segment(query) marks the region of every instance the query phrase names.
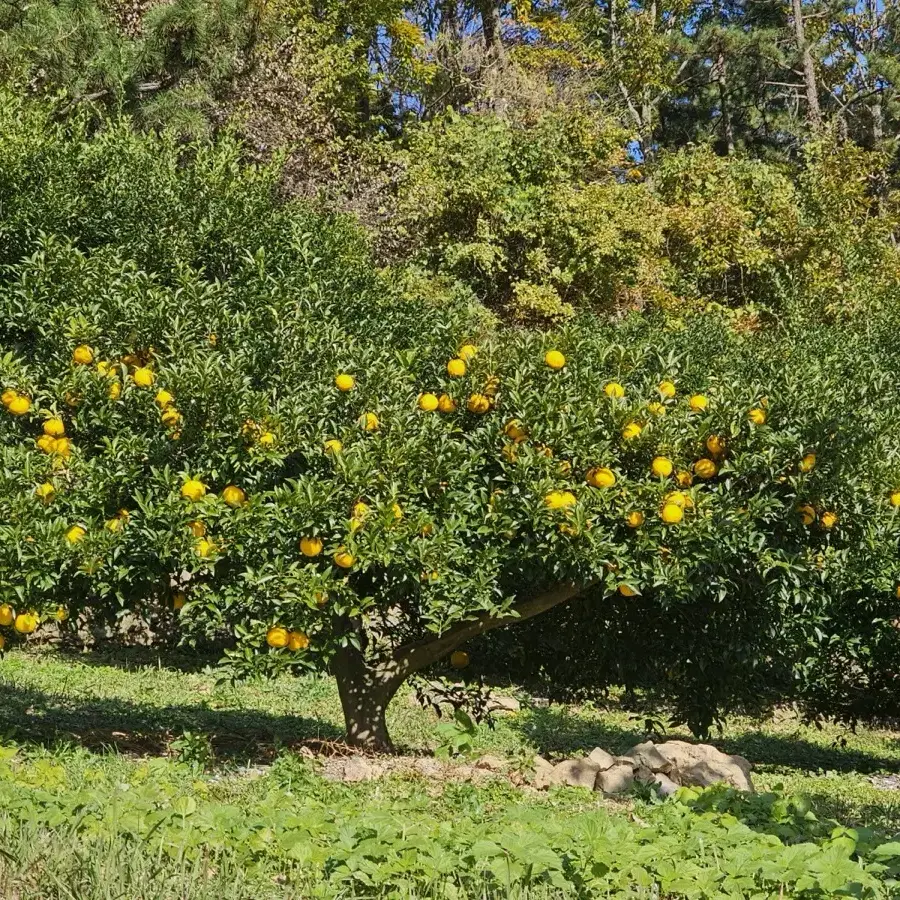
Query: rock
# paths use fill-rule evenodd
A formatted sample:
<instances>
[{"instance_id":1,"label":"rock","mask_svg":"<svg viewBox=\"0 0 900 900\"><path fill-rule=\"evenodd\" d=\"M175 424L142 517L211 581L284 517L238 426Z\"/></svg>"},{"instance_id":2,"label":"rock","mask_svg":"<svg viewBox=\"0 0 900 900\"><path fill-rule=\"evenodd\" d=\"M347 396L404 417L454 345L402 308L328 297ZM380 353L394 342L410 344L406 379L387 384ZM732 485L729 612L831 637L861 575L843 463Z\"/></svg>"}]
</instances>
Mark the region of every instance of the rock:
<instances>
[{"instance_id":1,"label":"rock","mask_svg":"<svg viewBox=\"0 0 900 900\"><path fill-rule=\"evenodd\" d=\"M618 765L627 765L633 769L638 768L638 763L634 758L627 756L615 756L615 763Z\"/></svg>"},{"instance_id":2,"label":"rock","mask_svg":"<svg viewBox=\"0 0 900 900\"><path fill-rule=\"evenodd\" d=\"M537 755L534 760L534 768L535 770L534 783L535 788L542 790L550 786L550 776L554 769L553 764Z\"/></svg>"},{"instance_id":3,"label":"rock","mask_svg":"<svg viewBox=\"0 0 900 900\"><path fill-rule=\"evenodd\" d=\"M633 770L633 776L635 781L644 784L649 784L654 781L655 773L650 769L645 766L640 766Z\"/></svg>"},{"instance_id":4,"label":"rock","mask_svg":"<svg viewBox=\"0 0 900 900\"><path fill-rule=\"evenodd\" d=\"M627 792L632 788L634 780L634 771L630 765L623 763L619 763L608 769L597 773L595 784L595 789L606 794L619 794Z\"/></svg>"},{"instance_id":5,"label":"rock","mask_svg":"<svg viewBox=\"0 0 900 900\"><path fill-rule=\"evenodd\" d=\"M506 768L506 764L504 760L494 755L488 754L477 760L474 768L495 772L501 771Z\"/></svg>"},{"instance_id":6,"label":"rock","mask_svg":"<svg viewBox=\"0 0 900 900\"><path fill-rule=\"evenodd\" d=\"M692 744L682 741L668 741L657 746L658 752L671 764L667 773L674 782L683 785L705 787L721 781L739 790L752 792L754 788L750 777L751 764L741 756L725 754L711 745L699 744Z\"/></svg>"},{"instance_id":7,"label":"rock","mask_svg":"<svg viewBox=\"0 0 900 900\"><path fill-rule=\"evenodd\" d=\"M598 765L601 771L605 771L616 764L616 758L598 746L591 752L587 758Z\"/></svg>"},{"instance_id":8,"label":"rock","mask_svg":"<svg viewBox=\"0 0 900 900\"><path fill-rule=\"evenodd\" d=\"M659 795L665 798L677 791L679 786L666 775L662 773L656 773L653 777L651 784L655 786Z\"/></svg>"},{"instance_id":9,"label":"rock","mask_svg":"<svg viewBox=\"0 0 900 900\"><path fill-rule=\"evenodd\" d=\"M648 741L637 745L629 750L624 756L632 759L636 762L636 767L644 767L654 772L661 772L668 773L672 765L670 761L663 755L659 751L652 741Z\"/></svg>"},{"instance_id":10,"label":"rock","mask_svg":"<svg viewBox=\"0 0 900 900\"><path fill-rule=\"evenodd\" d=\"M597 764L587 759L573 759L564 761L556 765L550 774L548 784L553 785L565 785L593 790L597 776L600 770Z\"/></svg>"},{"instance_id":11,"label":"rock","mask_svg":"<svg viewBox=\"0 0 900 900\"><path fill-rule=\"evenodd\" d=\"M516 698L507 696L491 694L487 702L488 711L495 714L511 714L519 712L521 708L521 704Z\"/></svg>"},{"instance_id":12,"label":"rock","mask_svg":"<svg viewBox=\"0 0 900 900\"><path fill-rule=\"evenodd\" d=\"M341 760L334 767L329 766L325 776L333 780L337 780L345 782L358 782L371 780L379 777L382 773L382 767L362 757L349 757Z\"/></svg>"}]
</instances>

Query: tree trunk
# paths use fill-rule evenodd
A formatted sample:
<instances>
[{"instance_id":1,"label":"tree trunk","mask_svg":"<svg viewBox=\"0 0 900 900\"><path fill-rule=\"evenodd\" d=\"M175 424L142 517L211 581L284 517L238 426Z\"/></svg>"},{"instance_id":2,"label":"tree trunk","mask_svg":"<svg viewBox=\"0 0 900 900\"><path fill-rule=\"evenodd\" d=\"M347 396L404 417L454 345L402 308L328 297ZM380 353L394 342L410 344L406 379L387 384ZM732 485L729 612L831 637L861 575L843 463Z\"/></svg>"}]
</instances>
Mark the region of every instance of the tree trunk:
<instances>
[{"instance_id":1,"label":"tree trunk","mask_svg":"<svg viewBox=\"0 0 900 900\"><path fill-rule=\"evenodd\" d=\"M727 87L727 63L723 51L719 49L714 70L714 77L717 83L719 92L722 127L722 136L726 151L726 155L733 155L735 149L734 132L731 118Z\"/></svg>"},{"instance_id":2,"label":"tree trunk","mask_svg":"<svg viewBox=\"0 0 900 900\"><path fill-rule=\"evenodd\" d=\"M802 0L792 0L792 7L797 48L802 60L807 103L807 121L813 131L819 131L822 123L821 111L819 103L817 83L813 58L805 36Z\"/></svg>"},{"instance_id":3,"label":"tree trunk","mask_svg":"<svg viewBox=\"0 0 900 900\"><path fill-rule=\"evenodd\" d=\"M498 58L503 55L503 48L501 36L501 20L499 6L497 0L478 0L478 9L482 22L482 29L485 43L489 53Z\"/></svg>"}]
</instances>

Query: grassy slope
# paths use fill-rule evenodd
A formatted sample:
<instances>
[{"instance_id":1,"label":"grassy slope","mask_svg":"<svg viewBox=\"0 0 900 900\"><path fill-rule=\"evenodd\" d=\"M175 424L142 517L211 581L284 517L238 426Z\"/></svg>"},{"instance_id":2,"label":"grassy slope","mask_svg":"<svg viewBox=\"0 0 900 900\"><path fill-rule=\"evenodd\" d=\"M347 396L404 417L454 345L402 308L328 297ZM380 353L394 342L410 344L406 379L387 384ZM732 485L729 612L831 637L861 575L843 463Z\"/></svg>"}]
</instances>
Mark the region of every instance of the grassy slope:
<instances>
[{"instance_id":1,"label":"grassy slope","mask_svg":"<svg viewBox=\"0 0 900 900\"><path fill-rule=\"evenodd\" d=\"M548 820L594 810L624 817L632 807L573 791L526 797L506 783L479 787L466 784L441 785L403 778L357 785L333 785L311 776L289 750L290 743L306 737L336 738L341 732L336 691L329 680L309 679L217 687L215 674L204 672L187 660L183 671L162 667L154 654L139 650L111 655L64 656L45 652L12 652L0 662L0 731L24 750L33 779L66 777L72 785L139 783L149 776L179 793L265 811L270 794L291 783L309 801L375 815L381 811L418 817L429 827L451 822L463 812L471 822L488 821L529 810L544 810ZM783 785L787 791L807 793L820 815L889 832L900 830L900 791L877 790L868 779L874 774L900 771L900 734L865 729L856 734L834 727L815 730L786 717L778 722L733 722L718 745L748 757L756 766L758 788ZM623 709L556 708L527 710L478 731L478 750L520 759L536 750L552 757L602 746L620 752L642 738L639 725ZM42 897L98 896L96 885L121 879L124 866L134 893L113 896L137 896L157 877L138 848L108 847L109 858L93 852L81 895L65 893L74 875L67 869L45 872ZM263 896L261 886L277 884L278 874L266 870L262 881L246 886L247 873L225 858L209 866L204 879L192 868L166 878L183 877L190 891L173 882L170 896L201 897L199 883L207 884L211 896ZM410 694L402 694L388 713L392 733L401 747L423 752L435 744L434 717L410 703ZM186 731L211 735L218 761L212 774L198 779L168 756L170 742ZM19 833L17 839L35 854L50 837L44 832ZM39 895L17 882L22 897ZM69 855L75 859L81 850L73 842ZM273 769L252 770L273 762Z\"/></svg>"}]
</instances>

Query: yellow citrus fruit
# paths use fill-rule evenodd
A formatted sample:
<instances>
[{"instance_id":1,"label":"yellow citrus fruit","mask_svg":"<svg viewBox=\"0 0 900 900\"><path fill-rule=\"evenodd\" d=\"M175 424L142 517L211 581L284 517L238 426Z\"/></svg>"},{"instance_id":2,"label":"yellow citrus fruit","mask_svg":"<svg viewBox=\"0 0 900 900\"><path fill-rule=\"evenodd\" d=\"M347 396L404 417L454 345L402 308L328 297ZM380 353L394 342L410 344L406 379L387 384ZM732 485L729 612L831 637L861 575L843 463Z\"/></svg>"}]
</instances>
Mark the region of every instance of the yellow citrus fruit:
<instances>
[{"instance_id":1,"label":"yellow citrus fruit","mask_svg":"<svg viewBox=\"0 0 900 900\"><path fill-rule=\"evenodd\" d=\"M63 422L59 417L54 417L46 420L43 424L43 433L48 436L56 438L63 436L65 433L65 427Z\"/></svg>"},{"instance_id":2,"label":"yellow citrus fruit","mask_svg":"<svg viewBox=\"0 0 900 900\"><path fill-rule=\"evenodd\" d=\"M683 509L686 507L688 500L688 495L680 491L674 491L667 494L664 499L665 504L671 503L676 505Z\"/></svg>"},{"instance_id":3,"label":"yellow citrus fruit","mask_svg":"<svg viewBox=\"0 0 900 900\"><path fill-rule=\"evenodd\" d=\"M269 646L273 648L283 648L287 646L289 639L289 633L286 628L279 626L273 626L268 629L266 635L266 641Z\"/></svg>"},{"instance_id":4,"label":"yellow citrus fruit","mask_svg":"<svg viewBox=\"0 0 900 900\"><path fill-rule=\"evenodd\" d=\"M208 336L208 342L211 347L216 347L218 343L218 337L216 333L210 333Z\"/></svg>"},{"instance_id":5,"label":"yellow citrus fruit","mask_svg":"<svg viewBox=\"0 0 900 900\"><path fill-rule=\"evenodd\" d=\"M66 531L65 536L66 540L71 544L79 543L86 535L86 529L80 525L73 525Z\"/></svg>"},{"instance_id":6,"label":"yellow citrus fruit","mask_svg":"<svg viewBox=\"0 0 900 900\"><path fill-rule=\"evenodd\" d=\"M0 395L0 402L2 402L5 407L9 407L12 402L18 395L16 391L10 388L6 388Z\"/></svg>"},{"instance_id":7,"label":"yellow citrus fruit","mask_svg":"<svg viewBox=\"0 0 900 900\"><path fill-rule=\"evenodd\" d=\"M702 394L695 394L690 398L689 403L690 409L696 412L701 412L707 409L709 404L708 398Z\"/></svg>"},{"instance_id":8,"label":"yellow citrus fruit","mask_svg":"<svg viewBox=\"0 0 900 900\"><path fill-rule=\"evenodd\" d=\"M614 486L616 482L616 475L612 470L606 467L594 467L589 470L586 476L586 480L589 485L599 488L608 488Z\"/></svg>"},{"instance_id":9,"label":"yellow citrus fruit","mask_svg":"<svg viewBox=\"0 0 900 900\"><path fill-rule=\"evenodd\" d=\"M173 597L172 605L175 610L179 610L183 608L185 604L186 600L185 594L182 592L176 592Z\"/></svg>"},{"instance_id":10,"label":"yellow citrus fruit","mask_svg":"<svg viewBox=\"0 0 900 900\"><path fill-rule=\"evenodd\" d=\"M504 445L501 451L502 455L508 462L513 463L518 459L519 447L514 443L510 443Z\"/></svg>"},{"instance_id":11,"label":"yellow citrus fruit","mask_svg":"<svg viewBox=\"0 0 900 900\"><path fill-rule=\"evenodd\" d=\"M677 473L675 477L676 479L676 483L681 487L690 487L693 483L693 476L689 471L683 470Z\"/></svg>"},{"instance_id":12,"label":"yellow citrus fruit","mask_svg":"<svg viewBox=\"0 0 900 900\"><path fill-rule=\"evenodd\" d=\"M555 370L562 369L566 364L566 358L559 350L551 350L546 353L544 358L546 365Z\"/></svg>"},{"instance_id":13,"label":"yellow citrus fruit","mask_svg":"<svg viewBox=\"0 0 900 900\"><path fill-rule=\"evenodd\" d=\"M801 472L808 473L815 467L817 461L817 457L815 453L809 453L804 455L798 466Z\"/></svg>"},{"instance_id":14,"label":"yellow citrus fruit","mask_svg":"<svg viewBox=\"0 0 900 900\"><path fill-rule=\"evenodd\" d=\"M467 667L470 661L469 655L466 651L457 650L452 653L450 657L450 662L453 667L459 669Z\"/></svg>"},{"instance_id":15,"label":"yellow citrus fruit","mask_svg":"<svg viewBox=\"0 0 900 900\"><path fill-rule=\"evenodd\" d=\"M438 409L439 401L438 397L432 393L424 393L419 396L417 405L420 410L427 412L431 412Z\"/></svg>"},{"instance_id":16,"label":"yellow citrus fruit","mask_svg":"<svg viewBox=\"0 0 900 900\"><path fill-rule=\"evenodd\" d=\"M694 473L699 477L705 480L713 478L717 473L718 469L716 463L710 459L705 458L697 461L694 465Z\"/></svg>"},{"instance_id":17,"label":"yellow citrus fruit","mask_svg":"<svg viewBox=\"0 0 900 900\"><path fill-rule=\"evenodd\" d=\"M504 433L508 438L516 443L524 442L527 438L527 432L518 419L511 419L504 427Z\"/></svg>"},{"instance_id":18,"label":"yellow citrus fruit","mask_svg":"<svg viewBox=\"0 0 900 900\"><path fill-rule=\"evenodd\" d=\"M644 524L645 518L643 512L636 510L629 513L626 518L626 522L629 527L635 529L640 527Z\"/></svg>"},{"instance_id":19,"label":"yellow citrus fruit","mask_svg":"<svg viewBox=\"0 0 900 900\"><path fill-rule=\"evenodd\" d=\"M210 540L204 537L196 541L194 545L194 548L197 555L202 558L207 558L213 555L216 550L215 544Z\"/></svg>"},{"instance_id":20,"label":"yellow citrus fruit","mask_svg":"<svg viewBox=\"0 0 900 900\"><path fill-rule=\"evenodd\" d=\"M308 637L304 632L298 631L290 631L288 637L287 648L294 652L306 649L309 645L310 642Z\"/></svg>"},{"instance_id":21,"label":"yellow citrus fruit","mask_svg":"<svg viewBox=\"0 0 900 900\"><path fill-rule=\"evenodd\" d=\"M265 431L258 437L258 444L263 447L272 447L276 442L276 435L270 431Z\"/></svg>"},{"instance_id":22,"label":"yellow citrus fruit","mask_svg":"<svg viewBox=\"0 0 900 900\"><path fill-rule=\"evenodd\" d=\"M798 507L797 511L800 516L802 523L806 526L812 525L816 520L816 511L810 504L805 504Z\"/></svg>"},{"instance_id":23,"label":"yellow citrus fruit","mask_svg":"<svg viewBox=\"0 0 900 900\"><path fill-rule=\"evenodd\" d=\"M191 501L195 502L201 499L207 493L207 488L205 484L198 480L194 479L189 479L182 484L181 493L182 497Z\"/></svg>"},{"instance_id":24,"label":"yellow citrus fruit","mask_svg":"<svg viewBox=\"0 0 900 900\"><path fill-rule=\"evenodd\" d=\"M112 532L118 532L122 530L127 521L127 517L122 517L117 515L117 516L110 519L105 523L105 527Z\"/></svg>"},{"instance_id":25,"label":"yellow citrus fruit","mask_svg":"<svg viewBox=\"0 0 900 900\"><path fill-rule=\"evenodd\" d=\"M0 606L0 626L9 626L13 621L15 617L14 611L11 605L5 603Z\"/></svg>"},{"instance_id":26,"label":"yellow citrus fruit","mask_svg":"<svg viewBox=\"0 0 900 900\"><path fill-rule=\"evenodd\" d=\"M400 521L403 517L403 512L402 508L398 502L394 502L391 507L393 515L395 521Z\"/></svg>"},{"instance_id":27,"label":"yellow citrus fruit","mask_svg":"<svg viewBox=\"0 0 900 900\"><path fill-rule=\"evenodd\" d=\"M308 537L301 538L299 546L302 553L306 556L311 558L317 556L322 552L323 546L322 540L317 537Z\"/></svg>"},{"instance_id":28,"label":"yellow citrus fruit","mask_svg":"<svg viewBox=\"0 0 900 900\"><path fill-rule=\"evenodd\" d=\"M642 427L639 423L633 422L627 424L622 431L622 437L626 440L633 440L639 437L642 432Z\"/></svg>"},{"instance_id":29,"label":"yellow citrus fruit","mask_svg":"<svg viewBox=\"0 0 900 900\"><path fill-rule=\"evenodd\" d=\"M344 548L340 548L333 556L334 563L339 567L345 569L351 568L355 563L355 559L353 555Z\"/></svg>"},{"instance_id":30,"label":"yellow citrus fruit","mask_svg":"<svg viewBox=\"0 0 900 900\"><path fill-rule=\"evenodd\" d=\"M174 396L168 391L164 389L160 389L155 396L155 401L162 409L174 402Z\"/></svg>"},{"instance_id":31,"label":"yellow citrus fruit","mask_svg":"<svg viewBox=\"0 0 900 900\"><path fill-rule=\"evenodd\" d=\"M86 345L79 345L73 352L73 363L81 365L88 365L93 362L94 356L92 349Z\"/></svg>"},{"instance_id":32,"label":"yellow citrus fruit","mask_svg":"<svg viewBox=\"0 0 900 900\"><path fill-rule=\"evenodd\" d=\"M200 538L205 536L207 532L205 524L199 520L194 520L188 523L188 528L194 536Z\"/></svg>"},{"instance_id":33,"label":"yellow citrus fruit","mask_svg":"<svg viewBox=\"0 0 900 900\"><path fill-rule=\"evenodd\" d=\"M758 426L765 424L767 417L765 410L757 407L758 408L753 408L749 411L748 416L749 420L754 424Z\"/></svg>"},{"instance_id":34,"label":"yellow citrus fruit","mask_svg":"<svg viewBox=\"0 0 900 900\"><path fill-rule=\"evenodd\" d=\"M822 514L820 521L822 526L826 529L832 529L838 522L838 518L837 514L831 511L827 511Z\"/></svg>"},{"instance_id":35,"label":"yellow citrus fruit","mask_svg":"<svg viewBox=\"0 0 900 900\"><path fill-rule=\"evenodd\" d=\"M64 458L70 458L72 447L72 443L70 439L64 437L55 439L52 450L53 453L58 456Z\"/></svg>"},{"instance_id":36,"label":"yellow citrus fruit","mask_svg":"<svg viewBox=\"0 0 900 900\"><path fill-rule=\"evenodd\" d=\"M132 376L134 383L140 387L150 387L154 383L155 377L153 372L149 368L141 366L141 367L136 368Z\"/></svg>"},{"instance_id":37,"label":"yellow citrus fruit","mask_svg":"<svg viewBox=\"0 0 900 900\"><path fill-rule=\"evenodd\" d=\"M98 374L104 377L109 376L111 368L111 363L107 361L101 361L97 363L96 367Z\"/></svg>"},{"instance_id":38,"label":"yellow citrus fruit","mask_svg":"<svg viewBox=\"0 0 900 900\"><path fill-rule=\"evenodd\" d=\"M121 398L122 387L120 383L117 381L111 384L109 388L108 393L109 399L113 400L117 400Z\"/></svg>"},{"instance_id":39,"label":"yellow citrus fruit","mask_svg":"<svg viewBox=\"0 0 900 900\"><path fill-rule=\"evenodd\" d=\"M647 408L649 412L653 415L658 416L665 415L667 411L665 406L662 403L656 402L649 403Z\"/></svg>"},{"instance_id":40,"label":"yellow citrus fruit","mask_svg":"<svg viewBox=\"0 0 900 900\"><path fill-rule=\"evenodd\" d=\"M314 594L314 598L318 607L323 607L327 604L328 600L328 594L323 591L318 591Z\"/></svg>"},{"instance_id":41,"label":"yellow citrus fruit","mask_svg":"<svg viewBox=\"0 0 900 900\"><path fill-rule=\"evenodd\" d=\"M228 485L223 489L222 498L227 505L233 508L239 507L245 503L247 498L243 489L235 485Z\"/></svg>"},{"instance_id":42,"label":"yellow citrus fruit","mask_svg":"<svg viewBox=\"0 0 900 900\"><path fill-rule=\"evenodd\" d=\"M890 503L895 507L900 507L900 490L895 490L890 495Z\"/></svg>"},{"instance_id":43,"label":"yellow citrus fruit","mask_svg":"<svg viewBox=\"0 0 900 900\"><path fill-rule=\"evenodd\" d=\"M714 456L718 456L724 454L726 447L725 440L719 436L714 434L707 437L705 444L709 452Z\"/></svg>"},{"instance_id":44,"label":"yellow citrus fruit","mask_svg":"<svg viewBox=\"0 0 900 900\"><path fill-rule=\"evenodd\" d=\"M496 375L490 375L486 378L484 392L489 398L496 396L500 385L500 378Z\"/></svg>"},{"instance_id":45,"label":"yellow citrus fruit","mask_svg":"<svg viewBox=\"0 0 900 900\"><path fill-rule=\"evenodd\" d=\"M673 463L668 458L661 456L656 456L651 463L651 470L654 475L661 478L666 478L670 476L674 469Z\"/></svg>"},{"instance_id":46,"label":"yellow citrus fruit","mask_svg":"<svg viewBox=\"0 0 900 900\"><path fill-rule=\"evenodd\" d=\"M573 506L578 502L575 496L572 492L566 491L552 491L545 496L545 504L551 509L565 509Z\"/></svg>"},{"instance_id":47,"label":"yellow citrus fruit","mask_svg":"<svg viewBox=\"0 0 900 900\"><path fill-rule=\"evenodd\" d=\"M18 394L7 406L8 411L13 415L20 416L27 414L31 408L31 401L26 397Z\"/></svg>"},{"instance_id":48,"label":"yellow citrus fruit","mask_svg":"<svg viewBox=\"0 0 900 900\"><path fill-rule=\"evenodd\" d=\"M364 501L357 501L352 508L352 516L360 521L364 521L368 516L370 512L370 507Z\"/></svg>"},{"instance_id":49,"label":"yellow citrus fruit","mask_svg":"<svg viewBox=\"0 0 900 900\"><path fill-rule=\"evenodd\" d=\"M438 401L438 410L442 413L450 413L455 412L457 408L457 404L455 400L445 393L441 395Z\"/></svg>"},{"instance_id":50,"label":"yellow citrus fruit","mask_svg":"<svg viewBox=\"0 0 900 900\"><path fill-rule=\"evenodd\" d=\"M468 362L470 360L477 354L477 346L470 344L465 344L460 349L457 356L464 361Z\"/></svg>"},{"instance_id":51,"label":"yellow citrus fruit","mask_svg":"<svg viewBox=\"0 0 900 900\"><path fill-rule=\"evenodd\" d=\"M340 440L334 439L330 439L325 442L324 449L327 454L336 455L342 452L343 446Z\"/></svg>"},{"instance_id":52,"label":"yellow citrus fruit","mask_svg":"<svg viewBox=\"0 0 900 900\"><path fill-rule=\"evenodd\" d=\"M178 427L182 419L181 415L174 406L168 406L161 411L161 420L164 425L170 428Z\"/></svg>"},{"instance_id":53,"label":"yellow citrus fruit","mask_svg":"<svg viewBox=\"0 0 900 900\"><path fill-rule=\"evenodd\" d=\"M53 484L49 482L45 482L35 487L35 494L44 501L49 501L55 492L55 488Z\"/></svg>"},{"instance_id":54,"label":"yellow citrus fruit","mask_svg":"<svg viewBox=\"0 0 900 900\"><path fill-rule=\"evenodd\" d=\"M466 371L466 363L461 359L455 358L448 361L447 366L447 372L452 377L461 377L465 375Z\"/></svg>"},{"instance_id":55,"label":"yellow citrus fruit","mask_svg":"<svg viewBox=\"0 0 900 900\"><path fill-rule=\"evenodd\" d=\"M36 630L38 623L37 616L32 612L27 613L22 613L16 616L14 624L15 630L22 634L31 634Z\"/></svg>"},{"instance_id":56,"label":"yellow citrus fruit","mask_svg":"<svg viewBox=\"0 0 900 900\"><path fill-rule=\"evenodd\" d=\"M356 380L354 376L346 373L340 373L335 378L335 384L338 389L343 392L351 391L356 386Z\"/></svg>"},{"instance_id":57,"label":"yellow citrus fruit","mask_svg":"<svg viewBox=\"0 0 900 900\"><path fill-rule=\"evenodd\" d=\"M366 412L360 418L360 424L366 432L372 432L377 431L380 425L377 415L371 412Z\"/></svg>"},{"instance_id":58,"label":"yellow citrus fruit","mask_svg":"<svg viewBox=\"0 0 900 900\"><path fill-rule=\"evenodd\" d=\"M683 507L673 502L668 502L663 505L661 512L661 517L664 522L668 524L675 524L679 523L683 520L684 514Z\"/></svg>"},{"instance_id":59,"label":"yellow citrus fruit","mask_svg":"<svg viewBox=\"0 0 900 900\"><path fill-rule=\"evenodd\" d=\"M676 394L676 386L671 380L662 380L658 387L659 393L666 398L673 398Z\"/></svg>"},{"instance_id":60,"label":"yellow citrus fruit","mask_svg":"<svg viewBox=\"0 0 900 900\"><path fill-rule=\"evenodd\" d=\"M63 606L59 606L56 611L55 617L58 622L64 622L68 620L69 616L68 610Z\"/></svg>"},{"instance_id":61,"label":"yellow citrus fruit","mask_svg":"<svg viewBox=\"0 0 900 900\"><path fill-rule=\"evenodd\" d=\"M470 412L477 414L485 414L490 408L490 401L488 397L482 394L474 393L468 398L467 407Z\"/></svg>"},{"instance_id":62,"label":"yellow citrus fruit","mask_svg":"<svg viewBox=\"0 0 900 900\"><path fill-rule=\"evenodd\" d=\"M37 447L43 452L49 454L54 452L57 439L45 434L43 434L37 438L36 443Z\"/></svg>"},{"instance_id":63,"label":"yellow citrus fruit","mask_svg":"<svg viewBox=\"0 0 900 900\"><path fill-rule=\"evenodd\" d=\"M609 382L604 386L604 391L607 396L611 398L616 399L624 397L625 391L623 386L617 382Z\"/></svg>"},{"instance_id":64,"label":"yellow citrus fruit","mask_svg":"<svg viewBox=\"0 0 900 900\"><path fill-rule=\"evenodd\" d=\"M637 596L638 592L627 584L623 583L618 586L618 592L623 596L628 597L632 597Z\"/></svg>"}]
</instances>

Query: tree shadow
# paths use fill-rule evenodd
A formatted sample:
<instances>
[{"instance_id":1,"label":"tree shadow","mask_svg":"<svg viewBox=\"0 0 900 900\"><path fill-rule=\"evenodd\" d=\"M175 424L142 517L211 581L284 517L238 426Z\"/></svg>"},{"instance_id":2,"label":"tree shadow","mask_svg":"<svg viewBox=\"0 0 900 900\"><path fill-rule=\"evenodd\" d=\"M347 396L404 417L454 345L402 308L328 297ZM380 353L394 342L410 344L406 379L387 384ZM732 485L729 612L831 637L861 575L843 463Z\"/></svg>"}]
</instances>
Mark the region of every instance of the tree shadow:
<instances>
[{"instance_id":1,"label":"tree shadow","mask_svg":"<svg viewBox=\"0 0 900 900\"><path fill-rule=\"evenodd\" d=\"M17 743L37 745L52 749L73 744L95 752L145 756L167 754L171 741L187 730L209 736L217 759L228 762L254 764L270 762L282 748L289 748L311 739L337 741L343 738L343 731L332 723L299 715L275 715L257 710L215 709L205 705L147 705L116 698L73 698L32 689L0 680L4 701L0 706L0 732Z\"/></svg>"},{"instance_id":2,"label":"tree shadow","mask_svg":"<svg viewBox=\"0 0 900 900\"><path fill-rule=\"evenodd\" d=\"M94 667L110 667L128 671L150 668L189 674L197 674L216 667L222 659L222 649L187 650L180 648L132 645L123 643L109 643L98 649L83 649L76 644L66 642L53 647L54 656L72 662Z\"/></svg>"}]
</instances>

